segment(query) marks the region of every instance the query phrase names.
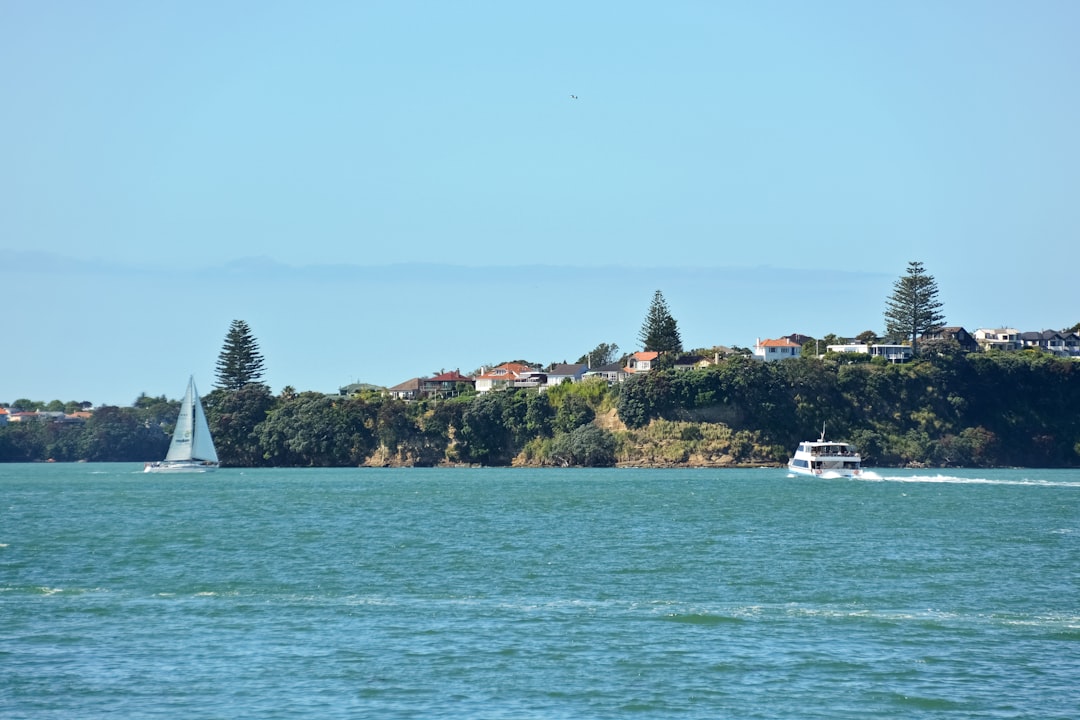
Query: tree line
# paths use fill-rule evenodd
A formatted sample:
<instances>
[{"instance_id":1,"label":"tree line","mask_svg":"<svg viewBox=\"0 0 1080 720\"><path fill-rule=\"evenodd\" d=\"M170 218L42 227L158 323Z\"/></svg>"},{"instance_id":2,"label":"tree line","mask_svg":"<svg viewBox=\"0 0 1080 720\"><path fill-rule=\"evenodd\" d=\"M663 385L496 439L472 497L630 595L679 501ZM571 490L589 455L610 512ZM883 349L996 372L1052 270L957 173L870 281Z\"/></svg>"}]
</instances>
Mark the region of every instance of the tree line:
<instances>
[{"instance_id":1,"label":"tree line","mask_svg":"<svg viewBox=\"0 0 1080 720\"><path fill-rule=\"evenodd\" d=\"M624 464L680 464L754 465L784 463L798 441L815 438L825 425L830 436L853 442L863 453L867 466L1007 466L1080 467L1080 365L1036 351L963 353L944 350L898 365L849 355L828 355L765 363L741 356L724 357L717 365L695 370L657 370L609 387L603 380L562 384L543 393L525 389L408 402L370 390L350 398L287 390L276 396L258 381L233 390L218 387L203 399L219 455L224 466L357 466L362 464L428 466L439 464L589 466ZM163 458L179 403L143 395L131 408L101 407L83 424L23 422L0 427L0 461L143 461Z\"/></svg>"},{"instance_id":2,"label":"tree line","mask_svg":"<svg viewBox=\"0 0 1080 720\"><path fill-rule=\"evenodd\" d=\"M602 380L568 383L546 390L522 389L407 402L371 389L347 398L285 388L277 397L261 382L265 361L246 322L232 322L217 363L215 388L203 401L220 459L225 466L496 465L610 466L617 463L746 465L783 463L797 442L814 437L824 425L831 436L851 441L862 451L866 465L1001 466L1074 467L1080 465L1080 393L1076 363L1033 351L965 354L939 342L909 363L894 365L870 356L829 354L768 363L737 354L704 369L676 370L663 361L651 372L611 386ZM143 461L160 459L166 451L180 403L142 395L131 408L101 407L84 423L20 422L0 427L0 461ZM910 263L907 276L897 281L886 308L887 333L911 338L938 328L943 321L935 283L919 263ZM669 361L683 351L678 328L660 292L656 291L639 336L645 350L660 350ZM584 358L609 361L618 353L617 345L602 343Z\"/></svg>"}]
</instances>

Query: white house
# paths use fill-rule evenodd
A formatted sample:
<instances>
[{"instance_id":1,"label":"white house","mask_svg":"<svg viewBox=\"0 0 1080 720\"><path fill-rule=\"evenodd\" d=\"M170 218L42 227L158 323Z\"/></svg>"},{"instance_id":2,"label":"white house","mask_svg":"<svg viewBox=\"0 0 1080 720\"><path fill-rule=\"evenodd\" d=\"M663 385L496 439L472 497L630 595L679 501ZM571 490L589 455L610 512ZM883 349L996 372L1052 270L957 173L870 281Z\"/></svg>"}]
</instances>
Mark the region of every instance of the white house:
<instances>
[{"instance_id":1,"label":"white house","mask_svg":"<svg viewBox=\"0 0 1080 720\"><path fill-rule=\"evenodd\" d=\"M559 385L566 380L573 382L580 382L589 369L587 364L581 363L579 364L557 364L552 366L550 370L546 373L546 385L549 386Z\"/></svg>"},{"instance_id":2,"label":"white house","mask_svg":"<svg viewBox=\"0 0 1080 720\"><path fill-rule=\"evenodd\" d=\"M635 374L646 373L651 371L653 364L659 356L660 353L656 351L639 351L633 353L628 359L625 371L629 374Z\"/></svg>"},{"instance_id":3,"label":"white house","mask_svg":"<svg viewBox=\"0 0 1080 720\"><path fill-rule=\"evenodd\" d=\"M801 353L801 345L787 338L774 339L767 339L763 341L758 337L754 348L753 356L760 360L767 361L772 361L795 358L799 357Z\"/></svg>"},{"instance_id":4,"label":"white house","mask_svg":"<svg viewBox=\"0 0 1080 720\"><path fill-rule=\"evenodd\" d=\"M479 393L515 387L535 387L541 383L534 379L539 370L519 363L505 363L496 367L483 371L475 380L475 389Z\"/></svg>"},{"instance_id":5,"label":"white house","mask_svg":"<svg viewBox=\"0 0 1080 720\"><path fill-rule=\"evenodd\" d=\"M993 329L981 328L972 332L973 336L984 351L993 349L1007 351L1019 350L1022 346L1019 330L1012 328L1001 328Z\"/></svg>"},{"instance_id":6,"label":"white house","mask_svg":"<svg viewBox=\"0 0 1080 720\"><path fill-rule=\"evenodd\" d=\"M827 351L837 353L861 353L868 354L874 357L883 357L891 362L905 362L911 359L912 355L911 347L907 345L865 344L843 344L841 345L827 345Z\"/></svg>"}]
</instances>

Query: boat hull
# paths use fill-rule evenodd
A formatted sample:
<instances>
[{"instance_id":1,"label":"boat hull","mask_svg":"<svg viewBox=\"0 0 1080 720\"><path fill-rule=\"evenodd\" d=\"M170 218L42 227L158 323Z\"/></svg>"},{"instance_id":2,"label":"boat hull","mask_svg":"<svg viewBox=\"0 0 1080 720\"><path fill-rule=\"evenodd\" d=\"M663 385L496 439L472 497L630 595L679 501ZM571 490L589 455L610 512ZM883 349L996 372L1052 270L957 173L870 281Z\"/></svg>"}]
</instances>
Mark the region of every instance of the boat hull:
<instances>
[{"instance_id":1,"label":"boat hull","mask_svg":"<svg viewBox=\"0 0 1080 720\"><path fill-rule=\"evenodd\" d=\"M181 461L168 462L151 463L145 464L144 473L201 473L212 472L219 467L216 463L208 463Z\"/></svg>"},{"instance_id":2,"label":"boat hull","mask_svg":"<svg viewBox=\"0 0 1080 720\"><path fill-rule=\"evenodd\" d=\"M789 464L788 469L789 472L796 475L828 479L841 478L858 478L861 474L861 469L810 469L793 466Z\"/></svg>"}]
</instances>

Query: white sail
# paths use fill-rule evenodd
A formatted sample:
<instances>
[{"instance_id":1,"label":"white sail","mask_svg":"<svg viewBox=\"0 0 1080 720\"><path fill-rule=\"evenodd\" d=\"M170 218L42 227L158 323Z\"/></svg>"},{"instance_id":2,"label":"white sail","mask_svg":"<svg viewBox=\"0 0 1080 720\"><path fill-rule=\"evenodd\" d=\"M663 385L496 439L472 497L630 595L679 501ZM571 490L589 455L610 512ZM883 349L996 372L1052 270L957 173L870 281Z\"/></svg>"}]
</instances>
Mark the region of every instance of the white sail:
<instances>
[{"instance_id":1,"label":"white sail","mask_svg":"<svg viewBox=\"0 0 1080 720\"><path fill-rule=\"evenodd\" d=\"M183 399L171 442L165 460L166 462L173 461L190 460L194 459L193 450L193 432L195 424L195 414L194 410L197 396L192 377L189 381L186 393Z\"/></svg>"},{"instance_id":2,"label":"white sail","mask_svg":"<svg viewBox=\"0 0 1080 720\"><path fill-rule=\"evenodd\" d=\"M194 400L194 430L191 449L192 459L206 462L219 463L218 458L203 408L192 379L189 390L192 392Z\"/></svg>"},{"instance_id":3,"label":"white sail","mask_svg":"<svg viewBox=\"0 0 1080 720\"><path fill-rule=\"evenodd\" d=\"M184 396L169 449L163 462L147 464L145 472L203 471L215 468L219 462L202 405L193 378L191 378Z\"/></svg>"}]
</instances>

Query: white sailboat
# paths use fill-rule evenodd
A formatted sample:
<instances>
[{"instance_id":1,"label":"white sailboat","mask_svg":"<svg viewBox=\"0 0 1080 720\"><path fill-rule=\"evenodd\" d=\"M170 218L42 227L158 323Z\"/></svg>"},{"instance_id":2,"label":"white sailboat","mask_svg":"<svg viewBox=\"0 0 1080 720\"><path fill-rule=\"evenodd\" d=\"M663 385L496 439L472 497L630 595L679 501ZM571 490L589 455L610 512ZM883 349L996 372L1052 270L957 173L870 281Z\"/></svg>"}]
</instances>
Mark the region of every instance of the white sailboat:
<instances>
[{"instance_id":1,"label":"white sailboat","mask_svg":"<svg viewBox=\"0 0 1080 720\"><path fill-rule=\"evenodd\" d=\"M192 376L182 402L174 433L165 459L161 462L147 463L143 472L154 473L205 472L215 470L219 464L218 459L206 418L194 381Z\"/></svg>"}]
</instances>

